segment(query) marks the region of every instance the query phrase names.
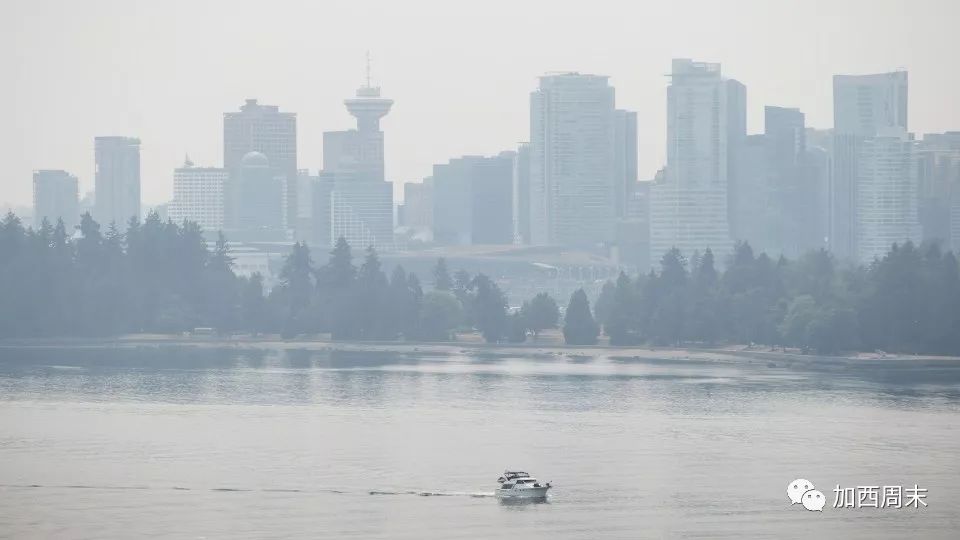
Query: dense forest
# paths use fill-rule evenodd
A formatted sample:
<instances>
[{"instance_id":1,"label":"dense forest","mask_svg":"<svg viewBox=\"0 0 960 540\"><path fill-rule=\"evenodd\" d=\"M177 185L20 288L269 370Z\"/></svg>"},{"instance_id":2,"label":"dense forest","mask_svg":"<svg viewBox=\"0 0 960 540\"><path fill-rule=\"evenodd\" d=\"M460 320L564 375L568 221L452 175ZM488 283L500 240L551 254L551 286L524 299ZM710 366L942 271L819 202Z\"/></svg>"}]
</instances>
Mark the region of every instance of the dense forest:
<instances>
[{"instance_id":1,"label":"dense forest","mask_svg":"<svg viewBox=\"0 0 960 540\"><path fill-rule=\"evenodd\" d=\"M155 214L130 222L124 234L114 225L105 230L88 215L83 215L77 236L60 223L27 229L15 215L7 214L0 223L0 337L109 336L135 332L176 333L207 326L223 333L276 333L288 338L304 334L330 333L333 339L447 341L455 331L476 329L488 342L521 342L559 325L568 344L593 344L604 333L612 345L713 345L730 343L793 347L824 354L855 350L880 350L901 353L960 354L960 280L956 258L935 246L894 245L884 257L862 267L841 266L827 251L811 252L794 261L754 254L749 245L741 242L721 273L710 249L687 260L675 249L663 256L659 271L632 277L625 274L604 285L593 310L584 291L574 292L562 316L555 299L542 292L511 313L504 293L490 277L459 271L451 273L443 259L438 260L427 291L417 276L397 266L387 273L374 250L369 248L356 263L350 246L341 238L323 266L316 266L305 243L294 244L282 267L278 283L267 293L261 276L237 277L227 242L222 234L211 251L196 224L164 222Z\"/></svg>"}]
</instances>

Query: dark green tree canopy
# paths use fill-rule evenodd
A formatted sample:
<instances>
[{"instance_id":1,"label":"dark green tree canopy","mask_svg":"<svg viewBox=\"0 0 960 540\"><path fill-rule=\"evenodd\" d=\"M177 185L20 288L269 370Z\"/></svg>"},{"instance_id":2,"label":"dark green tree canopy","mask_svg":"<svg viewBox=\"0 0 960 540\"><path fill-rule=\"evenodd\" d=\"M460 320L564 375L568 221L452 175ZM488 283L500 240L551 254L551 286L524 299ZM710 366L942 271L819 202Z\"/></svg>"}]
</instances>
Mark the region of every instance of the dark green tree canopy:
<instances>
[{"instance_id":1,"label":"dark green tree canopy","mask_svg":"<svg viewBox=\"0 0 960 540\"><path fill-rule=\"evenodd\" d=\"M587 297L583 289L577 289L572 295L565 314L563 332L566 343L572 345L591 345L596 344L599 333L599 327L592 315Z\"/></svg>"}]
</instances>

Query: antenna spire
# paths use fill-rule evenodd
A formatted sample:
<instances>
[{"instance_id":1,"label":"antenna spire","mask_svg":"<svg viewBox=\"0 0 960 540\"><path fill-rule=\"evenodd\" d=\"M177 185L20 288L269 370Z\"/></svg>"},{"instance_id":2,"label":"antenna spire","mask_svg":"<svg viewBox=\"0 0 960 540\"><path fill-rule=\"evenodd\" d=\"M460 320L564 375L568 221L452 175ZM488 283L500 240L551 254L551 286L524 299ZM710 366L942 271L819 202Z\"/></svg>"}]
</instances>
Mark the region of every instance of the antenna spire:
<instances>
[{"instance_id":1,"label":"antenna spire","mask_svg":"<svg viewBox=\"0 0 960 540\"><path fill-rule=\"evenodd\" d=\"M366 87L369 88L371 87L371 57L368 49L366 52Z\"/></svg>"}]
</instances>

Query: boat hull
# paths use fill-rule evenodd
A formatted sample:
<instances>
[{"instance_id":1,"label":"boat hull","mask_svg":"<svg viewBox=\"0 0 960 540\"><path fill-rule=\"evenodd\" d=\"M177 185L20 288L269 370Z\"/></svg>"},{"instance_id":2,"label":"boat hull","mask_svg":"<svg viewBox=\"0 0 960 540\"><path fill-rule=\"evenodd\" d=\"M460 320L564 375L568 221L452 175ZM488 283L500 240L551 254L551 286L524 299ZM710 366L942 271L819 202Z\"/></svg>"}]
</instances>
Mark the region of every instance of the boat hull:
<instances>
[{"instance_id":1,"label":"boat hull","mask_svg":"<svg viewBox=\"0 0 960 540\"><path fill-rule=\"evenodd\" d=\"M504 499L540 499L545 498L550 487L548 485L543 487L535 487L520 489L496 489L496 497Z\"/></svg>"}]
</instances>

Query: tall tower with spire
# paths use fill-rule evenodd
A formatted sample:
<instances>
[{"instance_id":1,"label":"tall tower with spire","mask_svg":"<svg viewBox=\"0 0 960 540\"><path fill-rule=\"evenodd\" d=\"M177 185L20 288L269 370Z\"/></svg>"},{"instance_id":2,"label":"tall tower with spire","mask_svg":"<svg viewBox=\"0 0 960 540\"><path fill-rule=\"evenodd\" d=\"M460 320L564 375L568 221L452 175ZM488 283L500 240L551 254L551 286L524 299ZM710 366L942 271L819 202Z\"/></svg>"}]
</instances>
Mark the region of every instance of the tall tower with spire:
<instances>
[{"instance_id":1,"label":"tall tower with spire","mask_svg":"<svg viewBox=\"0 0 960 540\"><path fill-rule=\"evenodd\" d=\"M343 101L349 112L357 121L356 171L358 180L385 180L383 153L383 133L380 129L380 119L386 116L393 104L393 100L380 97L380 87L372 85L370 81L370 53L367 52L367 77L364 85L358 88L355 97Z\"/></svg>"},{"instance_id":2,"label":"tall tower with spire","mask_svg":"<svg viewBox=\"0 0 960 540\"><path fill-rule=\"evenodd\" d=\"M347 111L356 118L356 129L323 133L323 170L321 174L325 187L319 189L320 199L314 201L314 215L330 216L328 227L325 219L322 230L316 236L321 243L328 237L331 246L341 235L353 246L361 248L372 246L380 251L393 248L393 213L392 184L385 178L384 135L380 127L380 119L390 111L393 101L382 97L379 88L371 83L369 53L367 53L365 84L357 90L355 96L344 101Z\"/></svg>"}]
</instances>

